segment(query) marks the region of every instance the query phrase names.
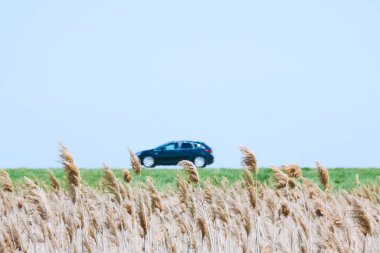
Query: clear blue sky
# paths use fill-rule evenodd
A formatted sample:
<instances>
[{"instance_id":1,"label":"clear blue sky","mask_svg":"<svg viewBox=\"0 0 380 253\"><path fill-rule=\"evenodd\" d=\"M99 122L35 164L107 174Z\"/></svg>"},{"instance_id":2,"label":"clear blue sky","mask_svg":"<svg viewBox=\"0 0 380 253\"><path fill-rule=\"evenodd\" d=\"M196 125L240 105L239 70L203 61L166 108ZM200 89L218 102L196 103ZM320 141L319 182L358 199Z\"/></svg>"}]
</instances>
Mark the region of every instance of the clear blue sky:
<instances>
[{"instance_id":1,"label":"clear blue sky","mask_svg":"<svg viewBox=\"0 0 380 253\"><path fill-rule=\"evenodd\" d=\"M58 144L61 140L73 154L79 167L100 167L104 161L113 168L130 166L126 146L136 151L155 147L167 141L186 139L204 141L214 148L216 159L214 167L237 167L240 163L239 145L246 145L257 154L259 165L264 166L298 163L302 166L313 166L317 159L329 167L380 166L380 1L320 1L48 1L1 1L0 6L0 167L58 167Z\"/></svg>"}]
</instances>

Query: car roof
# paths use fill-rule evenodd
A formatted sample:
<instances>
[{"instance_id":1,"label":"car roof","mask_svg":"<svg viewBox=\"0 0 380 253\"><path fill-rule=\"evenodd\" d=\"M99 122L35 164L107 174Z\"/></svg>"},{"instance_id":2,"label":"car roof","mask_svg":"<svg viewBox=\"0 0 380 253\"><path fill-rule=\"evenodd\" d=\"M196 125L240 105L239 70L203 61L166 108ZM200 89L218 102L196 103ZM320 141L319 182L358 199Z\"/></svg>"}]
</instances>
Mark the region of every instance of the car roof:
<instances>
[{"instance_id":1,"label":"car roof","mask_svg":"<svg viewBox=\"0 0 380 253\"><path fill-rule=\"evenodd\" d=\"M185 142L192 143L200 144L208 147L204 142L196 141L183 140L179 140L177 141L173 141L162 144L161 146L170 144L175 143L181 143Z\"/></svg>"},{"instance_id":2,"label":"car roof","mask_svg":"<svg viewBox=\"0 0 380 253\"><path fill-rule=\"evenodd\" d=\"M207 149L211 149L208 145L203 142L197 141L193 141L183 140L181 141L176 141L176 143L186 142L195 144L199 144L207 148Z\"/></svg>"},{"instance_id":3,"label":"car roof","mask_svg":"<svg viewBox=\"0 0 380 253\"><path fill-rule=\"evenodd\" d=\"M205 143L197 141L182 140L178 141L173 141L176 143L186 143L199 144L207 146Z\"/></svg>"},{"instance_id":4,"label":"car roof","mask_svg":"<svg viewBox=\"0 0 380 253\"><path fill-rule=\"evenodd\" d=\"M197 141L182 140L178 140L180 141L173 141L165 143L159 146L160 147L165 146L171 144L176 144L178 147L180 144L181 143L191 143L195 146L200 145L204 148L212 150L210 149L212 148L203 142Z\"/></svg>"},{"instance_id":5,"label":"car roof","mask_svg":"<svg viewBox=\"0 0 380 253\"><path fill-rule=\"evenodd\" d=\"M185 142L198 143L202 143L204 142L194 141L184 140L180 140L178 141L174 141L177 142Z\"/></svg>"}]
</instances>

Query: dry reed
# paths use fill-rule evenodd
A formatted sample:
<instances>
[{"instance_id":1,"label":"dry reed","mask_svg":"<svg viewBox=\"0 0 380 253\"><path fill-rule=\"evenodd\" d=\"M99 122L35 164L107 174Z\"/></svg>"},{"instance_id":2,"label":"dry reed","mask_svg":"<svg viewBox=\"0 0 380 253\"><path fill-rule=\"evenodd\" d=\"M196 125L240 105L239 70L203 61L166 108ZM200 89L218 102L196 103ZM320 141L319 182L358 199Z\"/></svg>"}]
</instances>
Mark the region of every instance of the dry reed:
<instances>
[{"instance_id":1,"label":"dry reed","mask_svg":"<svg viewBox=\"0 0 380 253\"><path fill-rule=\"evenodd\" d=\"M126 183L130 183L132 179L132 176L128 169L125 169L123 172L123 178Z\"/></svg>"},{"instance_id":2,"label":"dry reed","mask_svg":"<svg viewBox=\"0 0 380 253\"><path fill-rule=\"evenodd\" d=\"M8 171L2 170L0 170L0 180L2 185L2 189L5 191L9 192L13 192L13 185L12 181L7 172Z\"/></svg>"},{"instance_id":3,"label":"dry reed","mask_svg":"<svg viewBox=\"0 0 380 253\"><path fill-rule=\"evenodd\" d=\"M353 191L324 191L307 179L302 177L302 172L298 166L273 167L273 183L261 185L257 179L257 170L253 158L246 159L241 181L231 185L226 179L216 181L218 185L213 185L211 179L201 182L198 172L193 164L187 161L180 163L188 176L188 181L183 178L183 173L178 173L176 180L178 188L175 192L159 192L152 178L137 187L130 184L130 173L124 172L123 178L127 184L120 182L109 167L104 166L101 187L96 190L81 184L79 172L66 148L61 146L61 158L70 187L68 192L61 188L60 182L50 170L50 187L45 188L29 178L25 179L20 191L14 190L9 177L4 172L0 172L1 185L0 196L0 212L2 216L0 222L0 252L150 252L223 252L230 253L253 252L290 252L294 253L311 252L380 252L380 218L379 195L380 190L378 186L361 186ZM320 166L319 172L324 189L331 189L327 168ZM72 193L76 198L72 202Z\"/></svg>"},{"instance_id":4,"label":"dry reed","mask_svg":"<svg viewBox=\"0 0 380 253\"><path fill-rule=\"evenodd\" d=\"M253 173L257 174L259 169L257 164L257 160L256 157L253 152L252 152L246 147L242 146L241 145L240 150L242 154L242 163L243 167L248 169L249 170Z\"/></svg>"},{"instance_id":5,"label":"dry reed","mask_svg":"<svg viewBox=\"0 0 380 253\"><path fill-rule=\"evenodd\" d=\"M183 167L183 168L187 173L189 177L189 181L193 183L198 183L200 182L199 175L197 169L193 163L191 161L183 160L184 161L180 161L178 165Z\"/></svg>"},{"instance_id":6,"label":"dry reed","mask_svg":"<svg viewBox=\"0 0 380 253\"><path fill-rule=\"evenodd\" d=\"M137 156L132 150L128 148L128 149L130 156L130 160L132 168L137 175L140 175L141 173L141 164L140 160Z\"/></svg>"}]
</instances>

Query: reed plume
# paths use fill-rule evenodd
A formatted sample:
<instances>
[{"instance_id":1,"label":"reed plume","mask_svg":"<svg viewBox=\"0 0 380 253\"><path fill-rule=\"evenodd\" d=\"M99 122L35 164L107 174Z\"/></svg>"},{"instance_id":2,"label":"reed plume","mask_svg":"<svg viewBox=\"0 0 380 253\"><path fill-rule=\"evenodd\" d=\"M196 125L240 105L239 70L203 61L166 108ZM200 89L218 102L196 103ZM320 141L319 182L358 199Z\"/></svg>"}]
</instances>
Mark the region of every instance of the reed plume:
<instances>
[{"instance_id":1,"label":"reed plume","mask_svg":"<svg viewBox=\"0 0 380 253\"><path fill-rule=\"evenodd\" d=\"M246 147L241 145L240 150L242 154L242 158L241 162L244 168L246 168L252 172L252 173L257 174L259 170L256 157L253 152L252 152Z\"/></svg>"},{"instance_id":2,"label":"reed plume","mask_svg":"<svg viewBox=\"0 0 380 253\"><path fill-rule=\"evenodd\" d=\"M123 199L122 196L122 192L124 192L123 186L120 183L112 171L108 166L104 164L103 167L103 172L104 174L102 178L102 184L108 191L114 195L118 203L121 204Z\"/></svg>"},{"instance_id":3,"label":"reed plume","mask_svg":"<svg viewBox=\"0 0 380 253\"><path fill-rule=\"evenodd\" d=\"M13 192L13 184L11 178L10 179L9 175L6 170L0 170L0 178L3 190L9 192Z\"/></svg>"},{"instance_id":4,"label":"reed plume","mask_svg":"<svg viewBox=\"0 0 380 253\"><path fill-rule=\"evenodd\" d=\"M353 198L352 201L353 210L352 211L352 217L359 227L360 231L366 236L368 235L372 235L374 233L374 229L373 224L370 217L368 213L361 204L357 200Z\"/></svg>"},{"instance_id":5,"label":"reed plume","mask_svg":"<svg viewBox=\"0 0 380 253\"><path fill-rule=\"evenodd\" d=\"M27 252L23 242L23 240L19 231L19 228L13 222L11 227L13 240L15 245L15 248L20 251L23 252Z\"/></svg>"},{"instance_id":6,"label":"reed plume","mask_svg":"<svg viewBox=\"0 0 380 253\"><path fill-rule=\"evenodd\" d=\"M202 240L206 242L208 249L211 250L211 241L210 234L208 226L207 221L204 217L201 216L197 218L197 225L201 233Z\"/></svg>"},{"instance_id":7,"label":"reed plume","mask_svg":"<svg viewBox=\"0 0 380 253\"><path fill-rule=\"evenodd\" d=\"M25 199L35 207L35 209L41 218L42 220L46 221L48 218L48 214L47 205L41 190L39 188L32 180L26 177L24 177L24 181L28 189L25 194Z\"/></svg>"},{"instance_id":8,"label":"reed plume","mask_svg":"<svg viewBox=\"0 0 380 253\"><path fill-rule=\"evenodd\" d=\"M189 203L189 198L190 200L189 194L190 196L189 186L187 182L184 179L181 174L178 173L176 177L176 181L178 190L178 196L181 203L185 204Z\"/></svg>"},{"instance_id":9,"label":"reed plume","mask_svg":"<svg viewBox=\"0 0 380 253\"><path fill-rule=\"evenodd\" d=\"M324 205L321 201L317 200L315 203L314 207L315 211L315 214L320 217L325 215L325 210Z\"/></svg>"},{"instance_id":10,"label":"reed plume","mask_svg":"<svg viewBox=\"0 0 380 253\"><path fill-rule=\"evenodd\" d=\"M132 179L132 176L128 169L125 169L123 172L123 178L126 183L130 183Z\"/></svg>"},{"instance_id":11,"label":"reed plume","mask_svg":"<svg viewBox=\"0 0 380 253\"><path fill-rule=\"evenodd\" d=\"M341 253L346 253L345 249L342 246L340 242L337 238L334 233L330 232L328 233L327 244L330 245L330 249L334 251L334 252Z\"/></svg>"},{"instance_id":12,"label":"reed plume","mask_svg":"<svg viewBox=\"0 0 380 253\"><path fill-rule=\"evenodd\" d=\"M271 167L272 170L274 174L274 178L276 182L276 188L279 189L287 187L292 188L294 188L296 184L295 183L294 179L287 176L286 174L276 167Z\"/></svg>"},{"instance_id":13,"label":"reed plume","mask_svg":"<svg viewBox=\"0 0 380 253\"><path fill-rule=\"evenodd\" d=\"M246 233L246 235L248 238L251 233L253 228L252 223L252 219L250 214L248 210L247 209L244 213L243 220L243 226Z\"/></svg>"},{"instance_id":14,"label":"reed plume","mask_svg":"<svg viewBox=\"0 0 380 253\"><path fill-rule=\"evenodd\" d=\"M281 205L281 207L279 213L286 217L288 217L290 213L290 209L288 204L287 202L283 202Z\"/></svg>"},{"instance_id":15,"label":"reed plume","mask_svg":"<svg viewBox=\"0 0 380 253\"><path fill-rule=\"evenodd\" d=\"M328 189L330 187L329 184L329 173L326 167L325 167L318 161L317 160L316 164L319 175L319 179L321 183L324 187L326 189Z\"/></svg>"},{"instance_id":16,"label":"reed plume","mask_svg":"<svg viewBox=\"0 0 380 253\"><path fill-rule=\"evenodd\" d=\"M205 200L208 204L212 204L213 200L213 194L214 196L212 184L210 179L207 179L205 183L203 193L204 191L204 196Z\"/></svg>"},{"instance_id":17,"label":"reed plume","mask_svg":"<svg viewBox=\"0 0 380 253\"><path fill-rule=\"evenodd\" d=\"M105 224L110 233L110 240L114 243L116 247L119 247L120 245L120 241L118 235L117 228L114 223L114 218L113 220L112 213L110 212L108 212L106 216L106 220Z\"/></svg>"},{"instance_id":18,"label":"reed plume","mask_svg":"<svg viewBox=\"0 0 380 253\"><path fill-rule=\"evenodd\" d=\"M12 242L11 236L8 232L4 231L3 232L3 238L5 245L6 250L11 253L16 253L16 252L13 241Z\"/></svg>"},{"instance_id":19,"label":"reed plume","mask_svg":"<svg viewBox=\"0 0 380 253\"><path fill-rule=\"evenodd\" d=\"M142 196L140 196L140 199L138 204L139 206L138 214L140 223L140 227L142 228L143 232L142 236L145 238L148 232L148 228L149 224L148 219L146 213L144 202L142 198Z\"/></svg>"},{"instance_id":20,"label":"reed plume","mask_svg":"<svg viewBox=\"0 0 380 253\"><path fill-rule=\"evenodd\" d=\"M189 177L189 181L193 183L200 183L199 176L197 169L193 163L191 161L183 160L178 163L178 165L183 167L183 168L187 173Z\"/></svg>"},{"instance_id":21,"label":"reed plume","mask_svg":"<svg viewBox=\"0 0 380 253\"><path fill-rule=\"evenodd\" d=\"M250 185L247 189L248 192L249 202L254 210L255 208L256 210L257 204L257 196L256 191L254 187L250 187Z\"/></svg>"},{"instance_id":22,"label":"reed plume","mask_svg":"<svg viewBox=\"0 0 380 253\"><path fill-rule=\"evenodd\" d=\"M254 180L249 170L247 169L245 169L243 170L244 174L244 178L246 185L247 188L252 187L254 187Z\"/></svg>"},{"instance_id":23,"label":"reed plume","mask_svg":"<svg viewBox=\"0 0 380 253\"><path fill-rule=\"evenodd\" d=\"M165 244L168 250L172 253L177 253L177 246L175 242L173 240L173 234L172 236L169 232L169 229L166 225L164 234L165 240Z\"/></svg>"},{"instance_id":24,"label":"reed plume","mask_svg":"<svg viewBox=\"0 0 380 253\"><path fill-rule=\"evenodd\" d=\"M152 209L153 209L157 208L160 212L161 211L163 210L163 206L160 194L159 193L155 186L153 179L151 177L147 177L147 185L148 189L151 194L150 196L151 196Z\"/></svg>"},{"instance_id":25,"label":"reed plume","mask_svg":"<svg viewBox=\"0 0 380 253\"><path fill-rule=\"evenodd\" d=\"M284 166L281 169L290 177L294 178L298 178L302 177L302 171L300 167L296 164L290 164L292 165Z\"/></svg>"},{"instance_id":26,"label":"reed plume","mask_svg":"<svg viewBox=\"0 0 380 253\"><path fill-rule=\"evenodd\" d=\"M8 222L8 220L4 220L4 228L3 226L4 232L5 234L9 235L8 241L9 240L11 240L14 248L16 250L19 252L26 252L26 250L19 231L16 225L13 223ZM8 244L11 242L7 242L7 238L4 237L6 244Z\"/></svg>"},{"instance_id":27,"label":"reed plume","mask_svg":"<svg viewBox=\"0 0 380 253\"><path fill-rule=\"evenodd\" d=\"M344 222L342 217L339 213L338 211L334 210L332 212L328 213L329 217L329 221L330 220L332 225L335 227L342 229L343 229L344 225Z\"/></svg>"},{"instance_id":28,"label":"reed plume","mask_svg":"<svg viewBox=\"0 0 380 253\"><path fill-rule=\"evenodd\" d=\"M136 154L130 149L128 147L129 155L130 153L130 158L131 166L134 171L137 175L140 175L141 173L141 164L140 160Z\"/></svg>"},{"instance_id":29,"label":"reed plume","mask_svg":"<svg viewBox=\"0 0 380 253\"><path fill-rule=\"evenodd\" d=\"M60 156L61 160L60 162L64 167L64 168L69 185L69 190L73 193L75 190L75 188L80 186L81 182L80 172L77 166L75 165L74 160L72 156L67 149L63 144L60 144Z\"/></svg>"},{"instance_id":30,"label":"reed plume","mask_svg":"<svg viewBox=\"0 0 380 253\"><path fill-rule=\"evenodd\" d=\"M86 237L84 238L83 239L83 244L88 253L93 253L93 251L91 245Z\"/></svg>"},{"instance_id":31,"label":"reed plume","mask_svg":"<svg viewBox=\"0 0 380 253\"><path fill-rule=\"evenodd\" d=\"M49 170L50 181L50 185L55 192L58 193L60 192L61 188L59 180L57 179L53 171L51 170Z\"/></svg>"}]
</instances>

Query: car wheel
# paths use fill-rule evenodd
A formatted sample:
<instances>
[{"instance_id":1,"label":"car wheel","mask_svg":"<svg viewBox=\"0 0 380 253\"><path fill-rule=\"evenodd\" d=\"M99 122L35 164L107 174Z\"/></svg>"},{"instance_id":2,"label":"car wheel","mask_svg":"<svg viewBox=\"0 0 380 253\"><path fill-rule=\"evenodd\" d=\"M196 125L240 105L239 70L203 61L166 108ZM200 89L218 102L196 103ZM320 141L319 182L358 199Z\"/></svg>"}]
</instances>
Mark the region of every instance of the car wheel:
<instances>
[{"instance_id":1,"label":"car wheel","mask_svg":"<svg viewBox=\"0 0 380 253\"><path fill-rule=\"evenodd\" d=\"M142 163L145 167L151 168L155 166L155 161L154 157L150 156L147 156L143 158Z\"/></svg>"},{"instance_id":2,"label":"car wheel","mask_svg":"<svg viewBox=\"0 0 380 253\"><path fill-rule=\"evenodd\" d=\"M197 168L198 167L202 168L206 166L206 162L205 158L201 156L198 156L194 158L194 164Z\"/></svg>"}]
</instances>

